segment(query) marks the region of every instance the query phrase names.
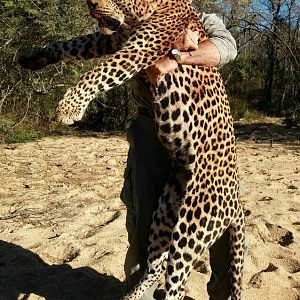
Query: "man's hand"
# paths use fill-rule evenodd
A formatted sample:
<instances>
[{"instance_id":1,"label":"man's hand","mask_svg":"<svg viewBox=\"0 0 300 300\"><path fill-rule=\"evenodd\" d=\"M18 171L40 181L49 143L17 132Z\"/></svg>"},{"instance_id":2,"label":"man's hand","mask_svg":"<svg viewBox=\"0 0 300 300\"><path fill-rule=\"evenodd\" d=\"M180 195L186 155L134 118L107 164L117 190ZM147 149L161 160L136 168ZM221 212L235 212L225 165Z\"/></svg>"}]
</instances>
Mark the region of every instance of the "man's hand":
<instances>
[{"instance_id":1,"label":"man's hand","mask_svg":"<svg viewBox=\"0 0 300 300\"><path fill-rule=\"evenodd\" d=\"M154 84L158 81L160 77L167 73L173 72L178 66L178 65L175 59L168 56L166 56L154 65L147 69L147 73L150 81L153 85ZM198 47L199 33L196 31L194 32L189 29L188 30L179 36L174 45L174 49L175 48L181 51L195 50L199 48ZM181 55L188 55L188 53L184 53Z\"/></svg>"},{"instance_id":2,"label":"man's hand","mask_svg":"<svg viewBox=\"0 0 300 300\"><path fill-rule=\"evenodd\" d=\"M174 49L175 48L181 51L196 50L198 49L199 37L199 32L197 31L193 31L189 29L179 36L174 45Z\"/></svg>"}]
</instances>

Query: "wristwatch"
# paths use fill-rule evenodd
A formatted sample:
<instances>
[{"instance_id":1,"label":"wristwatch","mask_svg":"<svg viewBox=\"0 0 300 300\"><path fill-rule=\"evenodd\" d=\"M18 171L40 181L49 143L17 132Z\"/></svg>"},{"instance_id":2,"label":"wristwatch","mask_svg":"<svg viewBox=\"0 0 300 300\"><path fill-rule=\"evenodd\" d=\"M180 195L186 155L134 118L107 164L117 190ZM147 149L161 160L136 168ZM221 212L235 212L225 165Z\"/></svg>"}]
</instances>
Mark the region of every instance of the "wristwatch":
<instances>
[{"instance_id":1,"label":"wristwatch","mask_svg":"<svg viewBox=\"0 0 300 300\"><path fill-rule=\"evenodd\" d=\"M170 53L171 53L171 55L175 58L176 62L180 65L184 63L183 62L181 58L181 54L180 50L179 50L175 48L173 49L172 49Z\"/></svg>"}]
</instances>

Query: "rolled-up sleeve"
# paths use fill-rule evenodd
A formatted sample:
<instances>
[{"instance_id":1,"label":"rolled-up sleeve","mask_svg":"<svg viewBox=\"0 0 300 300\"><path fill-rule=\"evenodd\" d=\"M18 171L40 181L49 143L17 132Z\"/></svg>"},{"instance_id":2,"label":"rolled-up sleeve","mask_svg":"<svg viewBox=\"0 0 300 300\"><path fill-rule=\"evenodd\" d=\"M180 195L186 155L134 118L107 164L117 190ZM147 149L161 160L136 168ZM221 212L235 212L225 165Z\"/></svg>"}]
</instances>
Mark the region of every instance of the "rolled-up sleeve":
<instances>
[{"instance_id":1,"label":"rolled-up sleeve","mask_svg":"<svg viewBox=\"0 0 300 300\"><path fill-rule=\"evenodd\" d=\"M237 55L237 49L236 42L230 32L226 29L225 25L221 19L215 14L209 14L201 13L200 16L202 22L209 37L210 41L214 43L218 49L220 54L220 60L219 67L221 67L227 63L235 59Z\"/></svg>"}]
</instances>

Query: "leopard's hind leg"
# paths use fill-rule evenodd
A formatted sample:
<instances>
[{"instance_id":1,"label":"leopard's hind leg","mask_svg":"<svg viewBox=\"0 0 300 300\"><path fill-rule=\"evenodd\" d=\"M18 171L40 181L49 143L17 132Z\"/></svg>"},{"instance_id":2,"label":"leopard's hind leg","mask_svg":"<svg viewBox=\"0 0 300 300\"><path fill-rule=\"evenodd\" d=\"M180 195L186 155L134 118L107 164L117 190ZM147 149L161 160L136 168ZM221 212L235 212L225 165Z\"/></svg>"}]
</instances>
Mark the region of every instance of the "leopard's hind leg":
<instances>
[{"instance_id":1,"label":"leopard's hind leg","mask_svg":"<svg viewBox=\"0 0 300 300\"><path fill-rule=\"evenodd\" d=\"M192 192L188 184L187 190L191 191L184 196L181 202L184 203L178 210L178 218L172 234L172 238L170 242L166 272L165 295L164 300L179 300L184 299L185 291L184 287L187 280L194 265L197 261L204 250L212 246L224 233L229 228L231 240L231 262L232 284L232 299L237 300L241 300L241 288L244 247L244 218L242 209L236 201L236 209L232 209L232 213L225 218L220 218L224 213L225 210L223 206L214 204L212 200L213 195L208 192L204 193L202 198ZM191 180L192 184L196 185L195 180Z\"/></svg>"},{"instance_id":2,"label":"leopard's hind leg","mask_svg":"<svg viewBox=\"0 0 300 300\"><path fill-rule=\"evenodd\" d=\"M150 231L148 251L149 254L148 259L148 265L144 275L139 284L135 288L131 294L126 296L123 300L131 300L140 299L146 291L150 289L165 273L166 269L166 262L168 258L170 239L171 241L172 232L177 220L177 214L179 203L182 198L183 188L185 185L185 175L174 168L165 186L163 195L159 199L159 209L153 213L153 220Z\"/></svg>"},{"instance_id":3,"label":"leopard's hind leg","mask_svg":"<svg viewBox=\"0 0 300 300\"><path fill-rule=\"evenodd\" d=\"M215 224L215 218L205 214L203 207L199 206L193 211L182 207L179 212L179 219L172 235L172 239L170 243L166 272L165 295L163 299L168 300L180 300L184 299L185 293L185 285L194 265L198 260L205 249L209 248L224 232L225 226L219 228L209 229Z\"/></svg>"}]
</instances>

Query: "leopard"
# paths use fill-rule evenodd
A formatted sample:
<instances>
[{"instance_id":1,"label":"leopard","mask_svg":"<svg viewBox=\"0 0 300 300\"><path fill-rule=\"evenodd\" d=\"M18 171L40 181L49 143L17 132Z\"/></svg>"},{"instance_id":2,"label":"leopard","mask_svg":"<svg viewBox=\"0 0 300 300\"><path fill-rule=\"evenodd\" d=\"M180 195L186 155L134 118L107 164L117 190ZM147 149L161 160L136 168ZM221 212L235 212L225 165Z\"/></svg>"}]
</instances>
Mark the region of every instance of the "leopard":
<instances>
[{"instance_id":1,"label":"leopard","mask_svg":"<svg viewBox=\"0 0 300 300\"><path fill-rule=\"evenodd\" d=\"M56 43L21 56L18 62L25 68L36 70L66 59L87 59L104 57L93 70L86 72L76 86L68 89L58 105L58 120L68 125L81 120L88 105L100 92L109 90L137 76L148 84L154 97L153 107L157 133L172 160L171 173L158 200L158 206L153 215L149 238L147 270L141 280L133 290L122 299L127 300L141 299L144 293L156 283L164 278L164 290L163 299L174 300L184 299L186 292L185 286L191 272L199 260L202 253L211 246L228 230L230 235L230 254L231 300L241 300L245 241L245 220L242 202L240 201L235 136L229 102L221 76L217 68L203 66L179 64L175 70L160 77L156 83L150 83L146 71L158 61L170 53L177 38L187 29L199 32L200 43L208 38L198 12L189 0L87 0L90 15L98 22L99 32Z\"/></svg>"}]
</instances>

